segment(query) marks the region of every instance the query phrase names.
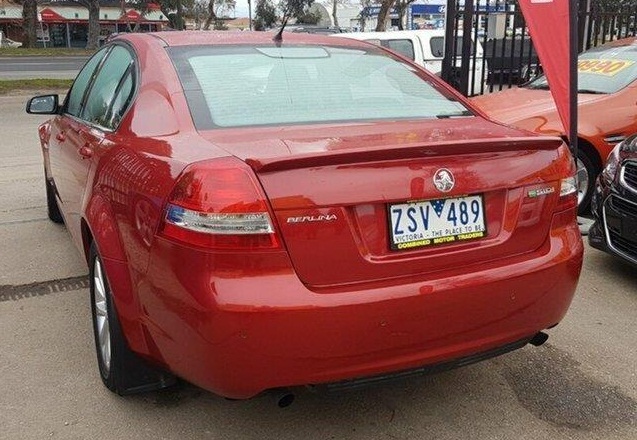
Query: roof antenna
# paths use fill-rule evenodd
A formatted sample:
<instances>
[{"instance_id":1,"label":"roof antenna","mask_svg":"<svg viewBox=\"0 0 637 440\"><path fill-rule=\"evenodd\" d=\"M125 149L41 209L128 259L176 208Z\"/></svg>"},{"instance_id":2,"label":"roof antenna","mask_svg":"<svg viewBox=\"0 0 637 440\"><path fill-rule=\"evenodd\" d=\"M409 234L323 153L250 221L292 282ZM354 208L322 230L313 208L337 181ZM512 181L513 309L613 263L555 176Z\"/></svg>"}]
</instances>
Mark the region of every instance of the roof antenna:
<instances>
[{"instance_id":1,"label":"roof antenna","mask_svg":"<svg viewBox=\"0 0 637 440\"><path fill-rule=\"evenodd\" d=\"M282 34L286 25L287 25L288 20L289 16L286 12L282 21L282 25L280 29L277 33L273 38L273 41L277 44L275 45L280 46L282 42Z\"/></svg>"}]
</instances>

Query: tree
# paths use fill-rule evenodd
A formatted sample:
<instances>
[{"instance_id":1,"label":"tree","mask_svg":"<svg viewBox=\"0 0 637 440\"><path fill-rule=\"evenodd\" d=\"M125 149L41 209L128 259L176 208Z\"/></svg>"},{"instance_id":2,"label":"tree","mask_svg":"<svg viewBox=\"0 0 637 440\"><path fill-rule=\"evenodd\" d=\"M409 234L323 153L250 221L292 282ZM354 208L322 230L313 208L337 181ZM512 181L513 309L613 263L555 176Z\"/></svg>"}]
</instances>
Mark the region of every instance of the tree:
<instances>
[{"instance_id":1,"label":"tree","mask_svg":"<svg viewBox=\"0 0 637 440\"><path fill-rule=\"evenodd\" d=\"M282 0L279 6L282 13L281 23L286 24L288 20L293 17L297 18L302 17L307 13L307 9L313 4L314 0Z\"/></svg>"},{"instance_id":2,"label":"tree","mask_svg":"<svg viewBox=\"0 0 637 440\"><path fill-rule=\"evenodd\" d=\"M184 9L191 10L194 6L194 0L157 0L164 16L168 18L171 29L181 30L185 30L184 13Z\"/></svg>"},{"instance_id":3,"label":"tree","mask_svg":"<svg viewBox=\"0 0 637 440\"><path fill-rule=\"evenodd\" d=\"M376 31L386 31L386 21L390 11L396 1L397 0L381 0L380 3L381 7L378 15L377 22Z\"/></svg>"},{"instance_id":4,"label":"tree","mask_svg":"<svg viewBox=\"0 0 637 440\"><path fill-rule=\"evenodd\" d=\"M358 19L361 26L361 31L364 33L367 21L371 16L370 10L373 0L360 0L360 4L362 8L359 14Z\"/></svg>"},{"instance_id":5,"label":"tree","mask_svg":"<svg viewBox=\"0 0 637 440\"><path fill-rule=\"evenodd\" d=\"M276 7L271 0L258 0L255 9L254 29L258 31L262 31L270 28L275 25L278 19Z\"/></svg>"},{"instance_id":6,"label":"tree","mask_svg":"<svg viewBox=\"0 0 637 440\"><path fill-rule=\"evenodd\" d=\"M24 0L22 3L23 9L22 13L23 19L23 30L24 36L23 47L28 48L36 47L37 41L37 5L36 0Z\"/></svg>"},{"instance_id":7,"label":"tree","mask_svg":"<svg viewBox=\"0 0 637 440\"><path fill-rule=\"evenodd\" d=\"M284 26L289 19L293 17L301 21L305 19L312 20L314 14L308 12L308 8L313 4L314 0L283 0L279 3L278 8L273 4L271 0L258 0L255 10L255 15L254 26L255 30L265 30L274 26L279 21L279 17L277 13L277 9L281 12L280 21Z\"/></svg>"},{"instance_id":8,"label":"tree","mask_svg":"<svg viewBox=\"0 0 637 440\"><path fill-rule=\"evenodd\" d=\"M207 13L207 17L202 30L208 30L214 21L214 29L228 29L220 18L221 15L226 15L235 9L236 4L236 0L208 0L208 3L206 7Z\"/></svg>"},{"instance_id":9,"label":"tree","mask_svg":"<svg viewBox=\"0 0 637 440\"><path fill-rule=\"evenodd\" d=\"M87 8L89 13L88 22L88 35L86 49L94 49L98 48L99 44L100 27L99 20L100 7L99 0L69 0Z\"/></svg>"},{"instance_id":10,"label":"tree","mask_svg":"<svg viewBox=\"0 0 637 440\"><path fill-rule=\"evenodd\" d=\"M399 21L398 24L399 30L405 30L403 25L405 14L409 9L409 5L413 3L416 0L396 0L395 4L395 8L398 14Z\"/></svg>"},{"instance_id":11,"label":"tree","mask_svg":"<svg viewBox=\"0 0 637 440\"><path fill-rule=\"evenodd\" d=\"M298 24L314 25L318 24L321 19L321 15L319 13L315 13L308 11L301 14L302 15L296 17L297 23Z\"/></svg>"}]
</instances>

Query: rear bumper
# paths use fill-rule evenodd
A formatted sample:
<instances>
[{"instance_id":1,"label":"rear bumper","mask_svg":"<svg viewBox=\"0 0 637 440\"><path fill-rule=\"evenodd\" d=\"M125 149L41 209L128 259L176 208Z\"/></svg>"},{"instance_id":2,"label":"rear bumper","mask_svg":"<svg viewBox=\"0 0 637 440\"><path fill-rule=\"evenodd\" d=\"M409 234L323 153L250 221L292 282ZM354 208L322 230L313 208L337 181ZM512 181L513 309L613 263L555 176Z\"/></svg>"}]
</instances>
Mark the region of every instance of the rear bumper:
<instances>
[{"instance_id":1,"label":"rear bumper","mask_svg":"<svg viewBox=\"0 0 637 440\"><path fill-rule=\"evenodd\" d=\"M542 250L525 259L508 260L487 267L476 264L471 272L463 268L444 274L437 273L435 279L418 279L417 275L407 281L358 290L351 288L318 293L309 290L283 262L283 257L265 256L270 261L281 258L280 268L256 265L245 270L211 274L210 267L220 267L220 256L202 254L193 260L192 253L163 240L156 243L148 276L138 287L139 302L146 314L141 318L150 352L145 354L159 361L181 377L211 391L232 398L248 398L270 388L324 384L391 373L459 360L530 339L535 333L560 322L570 305L581 269L583 248L577 225L573 222L552 232Z\"/></svg>"},{"instance_id":2,"label":"rear bumper","mask_svg":"<svg viewBox=\"0 0 637 440\"><path fill-rule=\"evenodd\" d=\"M352 379L320 385L312 388L320 391L333 392L364 388L375 385L421 376L434 374L469 365L501 355L523 347L530 342L531 338L526 338L490 350L439 363L426 365L418 368L373 376Z\"/></svg>"}]
</instances>

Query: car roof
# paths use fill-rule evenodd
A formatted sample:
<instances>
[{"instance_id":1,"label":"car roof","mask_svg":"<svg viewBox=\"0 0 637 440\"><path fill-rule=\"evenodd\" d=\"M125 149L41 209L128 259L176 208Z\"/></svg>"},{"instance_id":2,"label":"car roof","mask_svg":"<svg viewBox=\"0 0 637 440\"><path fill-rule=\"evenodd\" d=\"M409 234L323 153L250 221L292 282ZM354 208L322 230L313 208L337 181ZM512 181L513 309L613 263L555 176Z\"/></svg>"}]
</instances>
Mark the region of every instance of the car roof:
<instances>
[{"instance_id":1,"label":"car roof","mask_svg":"<svg viewBox=\"0 0 637 440\"><path fill-rule=\"evenodd\" d=\"M359 32L347 33L343 36L353 39L371 39L375 38L383 40L385 39L404 38L408 38L413 36L430 37L445 37L445 31L437 29L422 29L420 30L387 31L385 32Z\"/></svg>"},{"instance_id":2,"label":"car roof","mask_svg":"<svg viewBox=\"0 0 637 440\"><path fill-rule=\"evenodd\" d=\"M166 45L172 47L181 46L222 45L243 45L266 44L273 44L274 32L224 31L174 31L170 32L145 33L141 34L128 34L119 38L128 39L132 41L138 38L148 38L153 37L161 39ZM318 34L291 32L284 32L283 32L282 44L288 43L297 44L320 45L335 45L334 38ZM358 47L366 43L357 42L350 39L343 39L339 41L339 45Z\"/></svg>"},{"instance_id":3,"label":"car roof","mask_svg":"<svg viewBox=\"0 0 637 440\"><path fill-rule=\"evenodd\" d=\"M618 40L612 41L604 44L601 46L597 46L600 48L622 47L629 46L637 46L637 37L627 37L629 38L625 38Z\"/></svg>"}]
</instances>

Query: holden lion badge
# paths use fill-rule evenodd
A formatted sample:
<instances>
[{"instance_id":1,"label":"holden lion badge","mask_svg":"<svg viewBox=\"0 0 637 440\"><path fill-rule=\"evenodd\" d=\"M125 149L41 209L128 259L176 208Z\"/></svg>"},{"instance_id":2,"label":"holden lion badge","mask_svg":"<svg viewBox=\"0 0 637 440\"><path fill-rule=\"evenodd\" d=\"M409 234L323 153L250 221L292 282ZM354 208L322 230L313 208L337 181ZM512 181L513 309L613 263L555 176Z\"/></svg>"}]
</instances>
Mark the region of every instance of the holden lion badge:
<instances>
[{"instance_id":1,"label":"holden lion badge","mask_svg":"<svg viewBox=\"0 0 637 440\"><path fill-rule=\"evenodd\" d=\"M437 170L433 177L433 181L437 189L442 192L448 192L454 187L455 181L453 174L447 168L442 168Z\"/></svg>"}]
</instances>

